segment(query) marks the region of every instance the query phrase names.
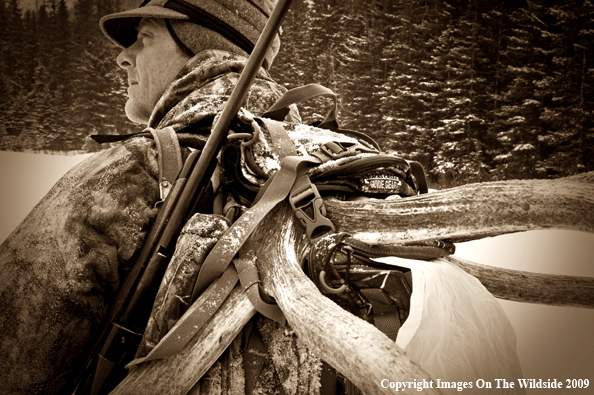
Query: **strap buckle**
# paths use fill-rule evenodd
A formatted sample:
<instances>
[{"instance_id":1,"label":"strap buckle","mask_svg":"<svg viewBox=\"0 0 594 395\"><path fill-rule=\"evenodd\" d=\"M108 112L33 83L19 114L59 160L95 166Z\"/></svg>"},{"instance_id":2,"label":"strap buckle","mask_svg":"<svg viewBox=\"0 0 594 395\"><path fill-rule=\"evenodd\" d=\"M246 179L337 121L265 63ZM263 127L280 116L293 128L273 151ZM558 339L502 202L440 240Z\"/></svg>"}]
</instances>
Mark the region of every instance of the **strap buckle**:
<instances>
[{"instance_id":1,"label":"strap buckle","mask_svg":"<svg viewBox=\"0 0 594 395\"><path fill-rule=\"evenodd\" d=\"M378 153L379 151L370 145L368 145L363 142L358 143L334 141L331 141L326 143L320 147L323 153L335 160L340 158L354 156L361 153Z\"/></svg>"},{"instance_id":2,"label":"strap buckle","mask_svg":"<svg viewBox=\"0 0 594 395\"><path fill-rule=\"evenodd\" d=\"M307 236L312 241L315 232L318 237L329 232L335 232L335 228L333 224L326 216L326 211L323 205L323 200L316 186L312 184L308 176L304 175L296 181L289 195L289 202L296 216L305 227Z\"/></svg>"},{"instance_id":3,"label":"strap buckle","mask_svg":"<svg viewBox=\"0 0 594 395\"><path fill-rule=\"evenodd\" d=\"M328 293L337 295L342 293L347 289L349 276L352 260L352 256L354 251L353 248L347 245L340 248L341 252L347 255L347 261L346 272L345 277L340 279L340 283L341 285L337 288L333 288L328 285L326 281L326 271L320 271L319 276L319 281L322 288ZM329 255L328 258L330 259L333 255Z\"/></svg>"}]
</instances>

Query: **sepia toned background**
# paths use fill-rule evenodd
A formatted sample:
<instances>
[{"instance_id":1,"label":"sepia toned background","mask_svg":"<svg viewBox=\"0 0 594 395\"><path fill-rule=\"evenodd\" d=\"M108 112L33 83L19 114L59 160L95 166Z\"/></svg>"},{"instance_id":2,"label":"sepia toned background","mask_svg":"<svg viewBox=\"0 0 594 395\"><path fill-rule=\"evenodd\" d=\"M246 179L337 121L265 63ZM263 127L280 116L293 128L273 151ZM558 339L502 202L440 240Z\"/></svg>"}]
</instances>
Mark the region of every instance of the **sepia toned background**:
<instances>
[{"instance_id":1,"label":"sepia toned background","mask_svg":"<svg viewBox=\"0 0 594 395\"><path fill-rule=\"evenodd\" d=\"M594 169L594 134L591 116L594 104L594 10L590 1L557 0L527 1L345 1L296 0L283 29L284 46L270 73L288 87L318 81L340 94L342 125L371 134L385 149L422 162L430 177L430 187L437 189L470 182L526 178L554 178ZM128 133L141 129L124 118L125 77L114 62L119 50L101 36L97 22L100 15L139 5L137 0L0 0L0 198L0 241L8 235L55 182L71 166L102 147L87 138L92 133ZM594 392L594 310L531 305L500 301L516 330L519 354L525 378L589 379L592 385L586 390L530 390L528 395L586 393ZM538 231L460 244L456 256L480 263L544 273L594 276L594 235L573 232ZM312 102L300 107L306 120L313 121L324 115L327 102Z\"/></svg>"}]
</instances>

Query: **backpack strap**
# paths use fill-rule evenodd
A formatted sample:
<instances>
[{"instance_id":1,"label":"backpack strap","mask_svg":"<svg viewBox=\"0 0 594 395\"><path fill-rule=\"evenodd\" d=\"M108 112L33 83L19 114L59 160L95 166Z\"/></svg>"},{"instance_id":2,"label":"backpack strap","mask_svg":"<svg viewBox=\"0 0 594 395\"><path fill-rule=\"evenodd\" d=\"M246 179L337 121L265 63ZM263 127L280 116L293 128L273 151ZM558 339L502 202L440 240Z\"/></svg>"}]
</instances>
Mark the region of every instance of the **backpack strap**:
<instances>
[{"instance_id":1,"label":"backpack strap","mask_svg":"<svg viewBox=\"0 0 594 395\"><path fill-rule=\"evenodd\" d=\"M147 128L140 132L124 135L91 135L90 137L95 141L101 144L119 142L135 137L146 136L150 133L155 141L158 153L159 180L160 202L164 201L171 189L183 165L181 150L177 135L175 131L172 127L167 127L162 129Z\"/></svg>"},{"instance_id":2,"label":"backpack strap","mask_svg":"<svg viewBox=\"0 0 594 395\"><path fill-rule=\"evenodd\" d=\"M145 357L135 359L126 366L128 368L151 360L165 358L177 354L188 342L218 310L239 281L248 298L256 310L266 317L281 322L285 317L278 306L274 304L266 297L262 297L261 288L254 257L243 254L242 258L232 260L233 264L226 267L221 277L214 282L208 289L200 302L192 304L188 311Z\"/></svg>"},{"instance_id":3,"label":"backpack strap","mask_svg":"<svg viewBox=\"0 0 594 395\"><path fill-rule=\"evenodd\" d=\"M331 90L319 84L312 83L292 89L284 93L279 100L268 109L262 116L262 118L267 118L279 121L283 121L288 113L290 105L300 103L318 97L324 96L333 98L333 105L322 122L316 127L333 130L338 130L338 124L336 120L337 115L338 103L337 95Z\"/></svg>"},{"instance_id":4,"label":"backpack strap","mask_svg":"<svg viewBox=\"0 0 594 395\"><path fill-rule=\"evenodd\" d=\"M326 218L326 214L323 204L323 200L316 186L311 182L310 178L307 174L303 174L295 180L288 197L289 202L296 216L305 227L307 236L311 240L321 233L325 233L328 231L334 231L334 226L330 220ZM297 155L297 151L291 139L290 139L281 122L267 119L260 119L266 126L271 138L273 151L282 159L288 156L292 156ZM312 154L321 161L318 163L323 163L328 159L323 155Z\"/></svg>"},{"instance_id":5,"label":"backpack strap","mask_svg":"<svg viewBox=\"0 0 594 395\"><path fill-rule=\"evenodd\" d=\"M158 152L159 181L160 200L164 201L171 189L183 165L180 147L175 130L171 127L159 129L148 128L144 130L151 133L155 141Z\"/></svg>"},{"instance_id":6,"label":"backpack strap","mask_svg":"<svg viewBox=\"0 0 594 395\"><path fill-rule=\"evenodd\" d=\"M271 138L272 145L271 147L274 153L278 154L281 159L290 156L297 156L297 151L293 142L288 135L280 121L275 121L265 118L258 119L265 125L269 133Z\"/></svg>"},{"instance_id":7,"label":"backpack strap","mask_svg":"<svg viewBox=\"0 0 594 395\"><path fill-rule=\"evenodd\" d=\"M419 162L415 161L408 161L411 169L411 172L417 181L419 186L419 190L420 194L424 194L428 193L428 186L423 166Z\"/></svg>"},{"instance_id":8,"label":"backpack strap","mask_svg":"<svg viewBox=\"0 0 594 395\"><path fill-rule=\"evenodd\" d=\"M221 275L250 235L267 214L279 203L285 200L291 191L296 180L307 171L312 164L319 164L319 159L308 156L288 156L281 161L281 168L269 182L269 186L264 193L258 203L249 208L231 227L221 238L213 248L204 262L199 273L192 295L192 301L198 298L215 279Z\"/></svg>"}]
</instances>

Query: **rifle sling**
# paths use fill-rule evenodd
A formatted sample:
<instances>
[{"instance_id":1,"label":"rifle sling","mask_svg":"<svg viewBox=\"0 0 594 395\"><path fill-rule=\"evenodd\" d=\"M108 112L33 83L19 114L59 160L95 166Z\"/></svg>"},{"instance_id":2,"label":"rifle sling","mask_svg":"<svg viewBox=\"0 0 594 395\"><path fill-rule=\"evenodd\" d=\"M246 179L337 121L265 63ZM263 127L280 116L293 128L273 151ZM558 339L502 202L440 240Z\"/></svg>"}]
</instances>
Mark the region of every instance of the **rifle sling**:
<instances>
[{"instance_id":1,"label":"rifle sling","mask_svg":"<svg viewBox=\"0 0 594 395\"><path fill-rule=\"evenodd\" d=\"M259 278L254 259L237 259L233 260L234 265L227 266L221 277L211 284L204 293L190 308L184 315L146 357L135 359L126 366L128 368L151 360L165 358L177 354L188 342L218 310L239 281L248 298L258 312L271 319L278 321L283 320L283 313L277 305L268 303L263 300L260 293Z\"/></svg>"}]
</instances>

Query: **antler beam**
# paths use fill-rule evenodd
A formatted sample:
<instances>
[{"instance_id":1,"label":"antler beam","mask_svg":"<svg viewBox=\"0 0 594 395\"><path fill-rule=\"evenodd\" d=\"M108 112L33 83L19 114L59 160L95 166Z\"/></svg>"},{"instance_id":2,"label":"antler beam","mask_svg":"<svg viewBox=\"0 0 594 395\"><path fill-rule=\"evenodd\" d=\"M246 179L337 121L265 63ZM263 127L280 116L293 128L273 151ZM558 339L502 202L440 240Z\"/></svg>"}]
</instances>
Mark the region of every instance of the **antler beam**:
<instances>
[{"instance_id":1,"label":"antler beam","mask_svg":"<svg viewBox=\"0 0 594 395\"><path fill-rule=\"evenodd\" d=\"M428 374L406 356L405 352L375 327L347 312L321 294L315 286L303 273L299 260L304 244L303 232L300 225L295 223L294 215L287 203L277 208L274 221L267 221L253 234L248 248L254 249L258 258L258 265L263 285L266 291L273 295L286 316L287 320L300 339L319 357L331 365L344 375L366 394L384 394L387 389L380 384L386 379L407 382L431 380ZM423 390L430 394L440 393L439 389L427 388ZM278 241L271 244L270 240Z\"/></svg>"},{"instance_id":2,"label":"antler beam","mask_svg":"<svg viewBox=\"0 0 594 395\"><path fill-rule=\"evenodd\" d=\"M448 240L454 242L461 242L510 233L532 230L553 228L594 232L594 171L577 176L552 180L518 180L472 184L411 198L390 201L374 200L347 202L330 199L325 203L328 215L340 231L351 233L356 238L369 243L398 243L428 240Z\"/></svg>"},{"instance_id":3,"label":"antler beam","mask_svg":"<svg viewBox=\"0 0 594 395\"><path fill-rule=\"evenodd\" d=\"M555 275L514 270L489 266L471 262L452 256L441 259L459 267L476 278L497 298L508 300L557 306L568 306L588 308L594 308L594 278L563 275Z\"/></svg>"}]
</instances>

